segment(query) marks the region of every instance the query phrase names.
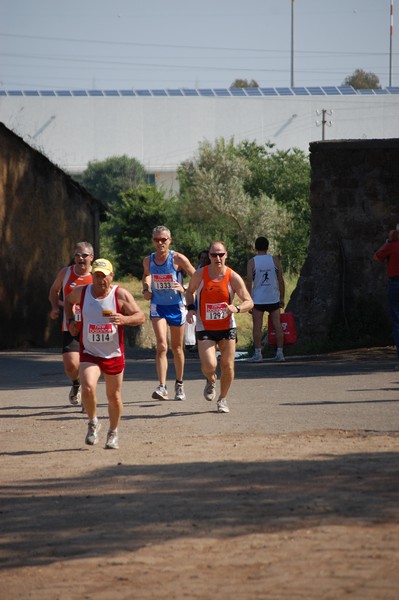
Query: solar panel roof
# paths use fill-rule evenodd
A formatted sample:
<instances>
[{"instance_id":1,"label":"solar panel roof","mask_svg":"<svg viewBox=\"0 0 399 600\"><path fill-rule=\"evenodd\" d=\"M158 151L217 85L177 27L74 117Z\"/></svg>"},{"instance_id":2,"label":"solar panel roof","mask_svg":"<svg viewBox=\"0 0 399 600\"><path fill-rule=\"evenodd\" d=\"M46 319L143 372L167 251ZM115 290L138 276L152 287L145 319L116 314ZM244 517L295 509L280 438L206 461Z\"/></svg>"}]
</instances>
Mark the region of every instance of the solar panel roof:
<instances>
[{"instance_id":1,"label":"solar panel roof","mask_svg":"<svg viewBox=\"0 0 399 600\"><path fill-rule=\"evenodd\" d=\"M196 96L211 97L241 97L300 96L326 96L370 95L399 94L399 86L391 86L384 89L371 89L357 90L350 86L306 86L286 87L279 87L233 88L203 88L149 89L99 90L95 89L87 90L17 90L0 90L2 96L42 96L81 97L85 96L98 97L102 96L145 97L157 96L192 97Z\"/></svg>"}]
</instances>

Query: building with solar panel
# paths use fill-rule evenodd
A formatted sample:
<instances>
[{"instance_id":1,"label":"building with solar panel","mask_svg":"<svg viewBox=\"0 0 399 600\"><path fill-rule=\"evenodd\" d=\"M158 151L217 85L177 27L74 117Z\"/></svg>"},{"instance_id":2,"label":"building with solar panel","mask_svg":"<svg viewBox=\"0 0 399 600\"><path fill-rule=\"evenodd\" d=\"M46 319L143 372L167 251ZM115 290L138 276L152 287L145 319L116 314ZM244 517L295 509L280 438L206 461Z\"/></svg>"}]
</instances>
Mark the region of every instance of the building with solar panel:
<instances>
[{"instance_id":1,"label":"building with solar panel","mask_svg":"<svg viewBox=\"0 0 399 600\"><path fill-rule=\"evenodd\" d=\"M160 188L174 192L177 188L177 168L184 161L195 156L200 141L213 141L218 138L233 139L237 143L247 140L260 144L271 143L278 149L300 148L307 154L310 142L319 140L399 138L399 87L370 90L356 90L351 87L323 87L236 88L208 89L96 90L24 91L18 90L0 91L0 121L69 174L74 175L85 170L89 162L124 155L137 159L144 165L149 178Z\"/></svg>"}]
</instances>

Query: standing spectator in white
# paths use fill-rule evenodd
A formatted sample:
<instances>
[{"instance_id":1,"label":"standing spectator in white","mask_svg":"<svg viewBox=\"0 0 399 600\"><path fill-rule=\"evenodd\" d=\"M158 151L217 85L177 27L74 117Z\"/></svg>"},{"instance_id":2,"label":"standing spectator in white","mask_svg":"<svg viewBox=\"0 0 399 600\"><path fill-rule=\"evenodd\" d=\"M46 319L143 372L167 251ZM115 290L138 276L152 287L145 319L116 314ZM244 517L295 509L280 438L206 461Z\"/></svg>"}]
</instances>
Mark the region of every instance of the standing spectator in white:
<instances>
[{"instance_id":1,"label":"standing spectator in white","mask_svg":"<svg viewBox=\"0 0 399 600\"><path fill-rule=\"evenodd\" d=\"M262 339L263 319L264 311L269 313L276 332L277 344L277 350L274 360L280 362L285 360L283 352L284 336L280 320L280 309L285 307L285 285L282 273L282 268L279 259L275 256L268 254L269 242L267 238L263 237L258 237L255 242L255 248L258 253L247 262L247 289L251 293L254 304L252 311L253 327L254 355L250 360L256 362L262 360Z\"/></svg>"}]
</instances>

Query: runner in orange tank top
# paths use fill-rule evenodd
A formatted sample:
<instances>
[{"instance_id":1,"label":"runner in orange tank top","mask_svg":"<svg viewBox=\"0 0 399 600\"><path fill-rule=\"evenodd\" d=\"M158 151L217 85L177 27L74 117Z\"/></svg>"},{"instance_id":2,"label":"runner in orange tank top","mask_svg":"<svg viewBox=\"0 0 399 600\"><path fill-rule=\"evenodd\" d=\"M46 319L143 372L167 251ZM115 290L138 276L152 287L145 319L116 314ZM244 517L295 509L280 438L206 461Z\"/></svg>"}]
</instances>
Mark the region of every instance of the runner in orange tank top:
<instances>
[{"instance_id":1,"label":"runner in orange tank top","mask_svg":"<svg viewBox=\"0 0 399 600\"><path fill-rule=\"evenodd\" d=\"M81 404L81 396L79 376L79 335L73 336L69 333L68 326L63 309L64 304L64 300L69 293L78 286L92 283L91 267L94 256L93 248L91 244L84 241L76 244L73 250L73 263L59 271L50 289L49 298L51 305L50 319L57 320L62 315L62 353L65 373L71 381L72 385L69 394L69 401L71 405L77 405ZM76 305L74 317L78 324L80 321L80 308Z\"/></svg>"},{"instance_id":2,"label":"runner in orange tank top","mask_svg":"<svg viewBox=\"0 0 399 600\"><path fill-rule=\"evenodd\" d=\"M209 251L210 265L196 271L191 278L186 295L188 313L186 318L189 323L193 321L193 314L197 315L196 328L197 341L202 371L206 379L204 394L206 400L211 401L216 398L216 374L217 366L216 345L220 351L220 393L217 403L217 412L222 413L228 413L227 395L234 378L234 365L236 338L236 325L234 315L240 312L246 312L252 309L253 302L243 280L240 275L226 265L227 251L225 244L220 241L214 241L210 246ZM241 300L241 304L232 304L235 294ZM198 310L193 302L196 294Z\"/></svg>"}]
</instances>

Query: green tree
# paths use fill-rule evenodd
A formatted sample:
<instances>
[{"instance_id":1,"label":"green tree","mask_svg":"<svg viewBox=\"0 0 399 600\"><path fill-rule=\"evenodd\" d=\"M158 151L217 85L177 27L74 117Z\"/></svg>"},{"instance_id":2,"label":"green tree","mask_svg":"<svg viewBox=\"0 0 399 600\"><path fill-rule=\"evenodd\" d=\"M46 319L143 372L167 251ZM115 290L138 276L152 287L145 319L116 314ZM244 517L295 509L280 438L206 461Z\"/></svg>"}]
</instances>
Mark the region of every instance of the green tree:
<instances>
[{"instance_id":1,"label":"green tree","mask_svg":"<svg viewBox=\"0 0 399 600\"><path fill-rule=\"evenodd\" d=\"M107 237L111 240L113 253L118 267L117 276L131 274L139 279L142 275L142 262L144 257L153 251L152 236L152 231L155 226L162 224L169 228L173 217L170 202L163 192L156 189L154 185L141 184L136 188L121 194L120 199L110 205L109 220L105 225L107 229Z\"/></svg>"},{"instance_id":2,"label":"green tree","mask_svg":"<svg viewBox=\"0 0 399 600\"><path fill-rule=\"evenodd\" d=\"M342 85L351 86L356 89L381 89L381 87L378 76L372 72L366 72L361 69L356 69L352 75L346 77Z\"/></svg>"},{"instance_id":3,"label":"green tree","mask_svg":"<svg viewBox=\"0 0 399 600\"><path fill-rule=\"evenodd\" d=\"M106 206L113 202L118 201L119 194L128 190L136 188L140 183L145 183L145 170L139 161L125 155L120 156L113 156L101 161L97 161L89 162L88 166L78 180L92 195L104 202Z\"/></svg>"},{"instance_id":4,"label":"green tree","mask_svg":"<svg viewBox=\"0 0 399 600\"><path fill-rule=\"evenodd\" d=\"M298 148L287 150L273 151L273 144L258 145L254 142L245 141L237 146L237 151L247 159L251 172L251 176L244 184L245 190L253 199L263 194L275 200L277 204L286 210L290 220L290 228L277 224L275 245L281 253L284 268L298 273L306 257L310 231L310 225L311 213L309 201L310 179L310 166L308 157Z\"/></svg>"},{"instance_id":5,"label":"green tree","mask_svg":"<svg viewBox=\"0 0 399 600\"><path fill-rule=\"evenodd\" d=\"M247 190L250 186L250 181L252 177L250 160L234 144L233 140L226 142L222 137L212 144L207 141L200 143L196 158L182 164L178 171L181 193L181 205L182 213L187 220L195 225L197 231L208 231L208 244L220 231L219 239L223 239L229 247L230 263L234 268L243 271L249 254L252 253L254 238L267 230L272 246L277 246L277 233L289 231L289 215L285 208L260 190L252 196Z\"/></svg>"},{"instance_id":6,"label":"green tree","mask_svg":"<svg viewBox=\"0 0 399 600\"><path fill-rule=\"evenodd\" d=\"M212 144L208 141L201 143L194 159L183 163L178 170L180 186L180 213L188 229L193 227L197 235L209 234L205 239L210 240L217 237L233 245L229 248L230 264L242 272L248 256L253 250L254 239L259 235L268 235L271 251L282 255L284 268L298 273L306 256L309 237L310 223L309 191L310 179L309 160L303 152L295 148L289 151L273 151L273 144L258 145L254 142L245 141L235 146L233 139L228 142L221 138ZM221 236L214 235L220 230Z\"/></svg>"},{"instance_id":7,"label":"green tree","mask_svg":"<svg viewBox=\"0 0 399 600\"><path fill-rule=\"evenodd\" d=\"M258 88L259 84L254 80L249 81L245 79L241 79L237 78L230 86L230 88Z\"/></svg>"}]
</instances>

